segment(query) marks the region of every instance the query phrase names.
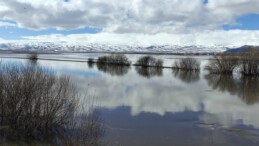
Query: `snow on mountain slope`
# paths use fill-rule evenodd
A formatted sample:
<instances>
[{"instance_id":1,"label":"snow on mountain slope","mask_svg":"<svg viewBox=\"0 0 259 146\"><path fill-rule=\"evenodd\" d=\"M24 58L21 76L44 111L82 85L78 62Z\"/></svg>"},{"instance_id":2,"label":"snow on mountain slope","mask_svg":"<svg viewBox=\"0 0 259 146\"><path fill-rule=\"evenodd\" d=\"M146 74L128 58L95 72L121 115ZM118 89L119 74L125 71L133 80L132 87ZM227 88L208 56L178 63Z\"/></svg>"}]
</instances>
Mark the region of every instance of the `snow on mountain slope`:
<instances>
[{"instance_id":1,"label":"snow on mountain slope","mask_svg":"<svg viewBox=\"0 0 259 146\"><path fill-rule=\"evenodd\" d=\"M57 42L47 42L27 41L14 41L10 42L0 42L0 50L9 50L30 51L58 51L91 52L138 52L159 53L211 53L222 52L226 51L229 47L219 46L188 46L166 45L156 45L145 47L147 46L139 46L119 45L101 44L85 43Z\"/></svg>"}]
</instances>

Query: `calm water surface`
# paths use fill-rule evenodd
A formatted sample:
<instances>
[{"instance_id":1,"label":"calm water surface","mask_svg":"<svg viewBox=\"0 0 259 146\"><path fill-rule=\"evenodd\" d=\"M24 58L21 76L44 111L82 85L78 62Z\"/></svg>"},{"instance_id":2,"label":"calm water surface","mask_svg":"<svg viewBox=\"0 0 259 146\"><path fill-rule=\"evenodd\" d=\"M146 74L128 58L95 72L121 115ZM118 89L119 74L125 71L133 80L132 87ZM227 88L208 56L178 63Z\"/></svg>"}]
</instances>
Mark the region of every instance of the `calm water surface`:
<instances>
[{"instance_id":1,"label":"calm water surface","mask_svg":"<svg viewBox=\"0 0 259 146\"><path fill-rule=\"evenodd\" d=\"M174 71L170 69L164 69L158 70L129 67L100 66L79 62L45 61L38 61L37 65L45 66L53 69L60 74L66 74L70 75L73 82L77 85L80 92L87 92L88 96L85 98L94 98L94 109L100 113L106 128L106 132L103 141L109 145L136 146L209 146L243 146L247 145L252 146L259 146L259 79L255 78L244 78L228 76L208 75L202 71L200 74L184 72ZM2 59L3 62L26 62L25 60L13 59Z\"/></svg>"}]
</instances>

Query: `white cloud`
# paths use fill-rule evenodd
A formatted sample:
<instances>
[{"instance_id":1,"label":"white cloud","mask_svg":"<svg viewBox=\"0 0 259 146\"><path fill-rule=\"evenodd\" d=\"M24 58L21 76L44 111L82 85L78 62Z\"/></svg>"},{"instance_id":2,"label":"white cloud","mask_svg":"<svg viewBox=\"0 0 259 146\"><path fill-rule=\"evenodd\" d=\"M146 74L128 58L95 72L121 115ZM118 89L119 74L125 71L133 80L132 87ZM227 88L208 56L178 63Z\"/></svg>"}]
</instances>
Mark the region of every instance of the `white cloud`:
<instances>
[{"instance_id":1,"label":"white cloud","mask_svg":"<svg viewBox=\"0 0 259 146\"><path fill-rule=\"evenodd\" d=\"M259 31L239 30L231 30L227 31L221 30L216 31L211 31L182 34L177 34L161 33L150 35L151 34L133 33L125 33L121 34L115 33L109 33L105 32L94 34L79 34L65 35L57 34L37 36L25 36L22 38L26 39L40 41L52 41L57 42L55 41L75 42L96 43L101 44L124 45L138 45L142 46L157 45L198 45L209 46L218 45L231 46L254 45L259 45Z\"/></svg>"},{"instance_id":2,"label":"white cloud","mask_svg":"<svg viewBox=\"0 0 259 146\"><path fill-rule=\"evenodd\" d=\"M202 0L162 0L129 0L125 1L117 0L70 0L68 3L63 0L1 0L0 3L1 8L0 13L0 19L8 19L16 21L20 27L23 27L33 29L56 28L61 29L73 29L85 27L92 27L103 28L104 31L109 32L116 32L123 33L127 32L159 33L163 32L172 33L181 33L205 30L214 30L225 24L235 23L237 17L251 13L259 13L259 0L211 0L205 5Z\"/></svg>"}]
</instances>

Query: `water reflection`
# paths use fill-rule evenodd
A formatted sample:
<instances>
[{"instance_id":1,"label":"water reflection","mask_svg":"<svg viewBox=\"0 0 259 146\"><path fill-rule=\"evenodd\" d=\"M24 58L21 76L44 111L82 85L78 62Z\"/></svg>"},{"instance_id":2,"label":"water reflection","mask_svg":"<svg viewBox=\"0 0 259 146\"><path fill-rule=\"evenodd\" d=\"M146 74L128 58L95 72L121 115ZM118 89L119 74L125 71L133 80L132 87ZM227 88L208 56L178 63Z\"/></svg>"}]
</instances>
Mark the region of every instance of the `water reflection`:
<instances>
[{"instance_id":1,"label":"water reflection","mask_svg":"<svg viewBox=\"0 0 259 146\"><path fill-rule=\"evenodd\" d=\"M178 69L173 69L172 71L175 77L180 79L182 81L188 83L196 82L199 81L200 77L199 74L201 73L198 71L189 71Z\"/></svg>"},{"instance_id":2,"label":"water reflection","mask_svg":"<svg viewBox=\"0 0 259 146\"><path fill-rule=\"evenodd\" d=\"M38 64L38 60L36 59L28 59L27 62L29 65L37 65Z\"/></svg>"},{"instance_id":3,"label":"water reflection","mask_svg":"<svg viewBox=\"0 0 259 146\"><path fill-rule=\"evenodd\" d=\"M233 95L234 95L239 91L238 88L236 81L233 77L232 75L228 75L212 74L208 74L204 76L207 81L210 87L211 86L214 90L218 90L222 92L228 92Z\"/></svg>"},{"instance_id":4,"label":"water reflection","mask_svg":"<svg viewBox=\"0 0 259 146\"><path fill-rule=\"evenodd\" d=\"M46 64L54 68L62 73L70 74L73 82L77 83L77 87L80 91L90 84L88 91L95 94L97 104L92 106L101 113L105 126L107 127L105 137L108 140L115 141L124 146L152 146L161 145L165 146L176 145L234 145L241 146L245 145L258 146L259 125L258 112L259 108L259 104L255 102L251 105L247 104L243 100L238 93L244 94L245 91L237 92L235 90L241 90L246 84L252 88L258 85L252 86L254 79L248 80L237 80L227 77L220 77L221 82L225 80L231 85L224 86L223 83L213 83L220 78L213 76L202 78L190 84L181 81L178 76L173 77L171 69L163 69L163 75L158 78L147 78L139 75L135 72L131 70L123 76L114 78L107 74L100 73L99 70L82 68L83 63L44 61L38 63ZM237 135L235 131L241 131L247 135L243 137ZM237 84L234 88L233 94L229 94L232 89L232 84ZM254 92L248 88L243 90ZM211 85L208 87L209 81ZM216 87L211 90L214 85Z\"/></svg>"},{"instance_id":5,"label":"water reflection","mask_svg":"<svg viewBox=\"0 0 259 146\"><path fill-rule=\"evenodd\" d=\"M159 67L152 67L140 66L136 66L135 68L138 74L144 77L149 78L153 77L154 76L162 76L163 74L163 68Z\"/></svg>"},{"instance_id":6,"label":"water reflection","mask_svg":"<svg viewBox=\"0 0 259 146\"><path fill-rule=\"evenodd\" d=\"M255 104L253 103L259 102L259 78L257 77L244 77L241 79L239 96L248 104Z\"/></svg>"},{"instance_id":7,"label":"water reflection","mask_svg":"<svg viewBox=\"0 0 259 146\"><path fill-rule=\"evenodd\" d=\"M126 65L119 65L113 64L101 63L97 63L97 68L98 70L109 74L113 76L123 76L128 73L128 72L130 68L130 66Z\"/></svg>"},{"instance_id":8,"label":"water reflection","mask_svg":"<svg viewBox=\"0 0 259 146\"><path fill-rule=\"evenodd\" d=\"M208 74L204 76L210 86L215 90L218 90L222 92L227 92L233 95L236 95L242 99L245 103L250 104L254 104L258 102L259 102L259 78L257 77L241 77L240 79L236 79L231 75L220 75L212 74Z\"/></svg>"}]
</instances>

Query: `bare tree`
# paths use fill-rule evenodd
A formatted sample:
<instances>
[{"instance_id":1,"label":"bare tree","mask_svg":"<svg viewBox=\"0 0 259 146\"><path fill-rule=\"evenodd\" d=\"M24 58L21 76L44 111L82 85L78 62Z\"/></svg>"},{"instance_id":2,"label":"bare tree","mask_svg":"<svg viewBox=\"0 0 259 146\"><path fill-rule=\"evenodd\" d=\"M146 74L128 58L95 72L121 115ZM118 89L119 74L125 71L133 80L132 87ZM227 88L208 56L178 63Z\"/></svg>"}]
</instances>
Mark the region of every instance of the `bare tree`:
<instances>
[{"instance_id":1,"label":"bare tree","mask_svg":"<svg viewBox=\"0 0 259 146\"><path fill-rule=\"evenodd\" d=\"M125 65L130 66L131 63L130 62L126 56L127 55L117 54L112 54L114 55L110 55L102 56L97 59L97 63L108 64L121 65Z\"/></svg>"},{"instance_id":2,"label":"bare tree","mask_svg":"<svg viewBox=\"0 0 259 146\"><path fill-rule=\"evenodd\" d=\"M231 54L227 54L223 53L223 54L216 56L214 56L214 57L205 68L207 70L211 73L218 74L232 74L233 70L238 66L239 61L239 57L235 55Z\"/></svg>"},{"instance_id":3,"label":"bare tree","mask_svg":"<svg viewBox=\"0 0 259 146\"><path fill-rule=\"evenodd\" d=\"M159 67L159 68L163 67L163 60L154 58L155 57L149 56L144 56L140 58L139 58L136 63L137 66L150 67Z\"/></svg>"},{"instance_id":4,"label":"bare tree","mask_svg":"<svg viewBox=\"0 0 259 146\"><path fill-rule=\"evenodd\" d=\"M99 120L98 115L92 115L95 113L90 113L86 115L78 114L79 106L80 106L77 92L75 86L70 82L70 78L67 76L56 76L54 72L45 68L29 65L22 65L0 64L0 132L8 138L22 139L43 140L46 142L50 140L52 144L62 143L62 145L97 145L98 140L99 138L97 134L102 134L100 121ZM67 138L74 142L70 143L66 143Z\"/></svg>"},{"instance_id":5,"label":"bare tree","mask_svg":"<svg viewBox=\"0 0 259 146\"><path fill-rule=\"evenodd\" d=\"M200 69L200 62L193 58L184 58L178 61L175 61L175 62L172 68L175 69L177 69L189 71L199 71Z\"/></svg>"}]
</instances>

